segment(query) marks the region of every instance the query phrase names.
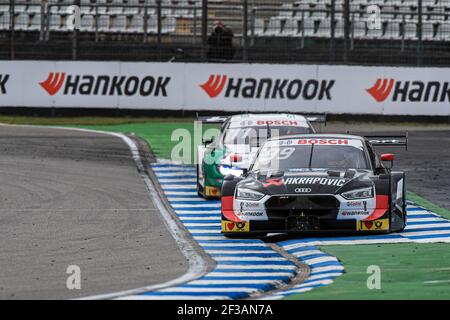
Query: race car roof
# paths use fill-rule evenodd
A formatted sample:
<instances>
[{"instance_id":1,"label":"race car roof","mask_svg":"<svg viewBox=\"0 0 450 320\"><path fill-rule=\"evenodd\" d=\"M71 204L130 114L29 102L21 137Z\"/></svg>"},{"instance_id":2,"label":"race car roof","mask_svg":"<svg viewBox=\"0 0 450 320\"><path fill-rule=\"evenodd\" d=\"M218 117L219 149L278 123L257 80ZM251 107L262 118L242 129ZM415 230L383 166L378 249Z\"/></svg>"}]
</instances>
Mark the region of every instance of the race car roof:
<instances>
[{"instance_id":1,"label":"race car roof","mask_svg":"<svg viewBox=\"0 0 450 320\"><path fill-rule=\"evenodd\" d=\"M230 121L230 128L237 128L253 126L281 125L284 126L309 127L309 123L304 116L284 113L269 113L267 114L244 114L231 116Z\"/></svg>"}]
</instances>

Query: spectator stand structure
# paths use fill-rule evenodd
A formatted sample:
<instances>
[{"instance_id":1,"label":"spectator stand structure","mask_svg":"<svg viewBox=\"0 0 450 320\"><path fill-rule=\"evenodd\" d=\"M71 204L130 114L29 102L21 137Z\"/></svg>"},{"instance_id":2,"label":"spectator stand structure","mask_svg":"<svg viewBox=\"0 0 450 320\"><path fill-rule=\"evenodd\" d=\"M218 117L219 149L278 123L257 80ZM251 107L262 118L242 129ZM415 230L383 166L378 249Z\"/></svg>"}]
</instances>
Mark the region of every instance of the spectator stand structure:
<instances>
[{"instance_id":1,"label":"spectator stand structure","mask_svg":"<svg viewBox=\"0 0 450 320\"><path fill-rule=\"evenodd\" d=\"M235 60L240 61L246 60L264 62L331 62L409 65L425 64L446 65L450 64L450 0L313 0L291 1L257 0L238 1L214 0L42 0L0 0L0 58L7 59L12 58L29 59L33 58L139 60L169 60L180 47L185 53L182 59L186 61L205 61L208 48L206 36L211 33L213 20L222 20L234 33ZM368 23L370 16L368 8L375 5L380 9L381 28L371 29ZM71 26L73 4L80 7L80 28L75 32Z\"/></svg>"}]
</instances>

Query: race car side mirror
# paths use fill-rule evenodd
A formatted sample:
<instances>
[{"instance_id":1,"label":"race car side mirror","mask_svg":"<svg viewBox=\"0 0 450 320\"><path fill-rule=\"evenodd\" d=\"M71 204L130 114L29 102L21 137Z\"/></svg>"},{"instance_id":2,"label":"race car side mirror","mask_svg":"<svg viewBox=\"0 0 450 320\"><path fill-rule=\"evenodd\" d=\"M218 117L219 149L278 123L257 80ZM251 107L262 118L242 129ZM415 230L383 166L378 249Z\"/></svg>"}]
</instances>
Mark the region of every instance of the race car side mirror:
<instances>
[{"instance_id":1,"label":"race car side mirror","mask_svg":"<svg viewBox=\"0 0 450 320\"><path fill-rule=\"evenodd\" d=\"M384 161L389 161L391 164L391 169L393 166L393 162L395 158L394 154L382 154L381 156L381 160Z\"/></svg>"},{"instance_id":2,"label":"race car side mirror","mask_svg":"<svg viewBox=\"0 0 450 320\"><path fill-rule=\"evenodd\" d=\"M242 156L238 154L232 154L230 157L230 161L233 163L242 161Z\"/></svg>"},{"instance_id":3,"label":"race car side mirror","mask_svg":"<svg viewBox=\"0 0 450 320\"><path fill-rule=\"evenodd\" d=\"M394 161L395 157L394 154L382 154L381 156L381 160L384 161Z\"/></svg>"}]
</instances>

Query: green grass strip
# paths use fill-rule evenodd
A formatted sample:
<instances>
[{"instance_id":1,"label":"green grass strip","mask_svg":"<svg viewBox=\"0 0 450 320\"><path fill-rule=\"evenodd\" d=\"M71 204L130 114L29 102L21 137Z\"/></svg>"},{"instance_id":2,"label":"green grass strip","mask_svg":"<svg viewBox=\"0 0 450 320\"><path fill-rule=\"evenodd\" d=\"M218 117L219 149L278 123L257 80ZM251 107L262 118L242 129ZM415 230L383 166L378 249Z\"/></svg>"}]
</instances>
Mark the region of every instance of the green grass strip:
<instances>
[{"instance_id":1,"label":"green grass strip","mask_svg":"<svg viewBox=\"0 0 450 320\"><path fill-rule=\"evenodd\" d=\"M407 192L407 199L413 202L422 207L440 215L448 219L450 219L450 211L435 204L412 192Z\"/></svg>"}]
</instances>

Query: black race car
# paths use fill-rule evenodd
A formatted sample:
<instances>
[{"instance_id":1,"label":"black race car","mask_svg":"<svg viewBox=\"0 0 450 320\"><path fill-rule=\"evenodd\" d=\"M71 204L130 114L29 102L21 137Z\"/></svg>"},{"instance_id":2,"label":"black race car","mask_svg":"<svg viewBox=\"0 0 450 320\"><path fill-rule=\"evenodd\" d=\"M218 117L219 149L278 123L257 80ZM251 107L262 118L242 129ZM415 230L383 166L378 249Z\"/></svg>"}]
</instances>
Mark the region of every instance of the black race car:
<instances>
[{"instance_id":1,"label":"black race car","mask_svg":"<svg viewBox=\"0 0 450 320\"><path fill-rule=\"evenodd\" d=\"M349 135L314 134L283 137L267 140L259 150L247 172L241 177L229 175L225 177L222 189L222 234L233 237L250 236L263 236L269 233L349 232L374 233L387 233L404 229L406 221L405 178L404 172L390 170L394 159L394 154L384 154L379 157L374 150L374 146L407 146L407 136L378 136L364 137ZM384 166L382 161L391 161L391 166Z\"/></svg>"}]
</instances>

